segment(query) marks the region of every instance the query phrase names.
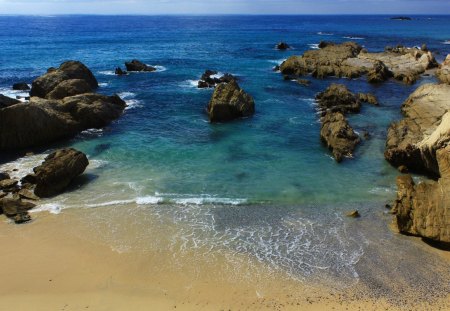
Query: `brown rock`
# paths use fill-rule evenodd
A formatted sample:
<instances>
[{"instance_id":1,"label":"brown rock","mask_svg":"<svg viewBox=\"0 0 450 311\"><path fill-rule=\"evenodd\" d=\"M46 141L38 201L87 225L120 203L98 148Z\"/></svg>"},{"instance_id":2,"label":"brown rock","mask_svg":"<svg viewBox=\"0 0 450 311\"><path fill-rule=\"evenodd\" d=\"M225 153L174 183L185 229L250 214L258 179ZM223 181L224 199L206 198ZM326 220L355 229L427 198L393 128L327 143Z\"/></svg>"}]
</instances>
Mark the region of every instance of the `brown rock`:
<instances>
[{"instance_id":1,"label":"brown rock","mask_svg":"<svg viewBox=\"0 0 450 311\"><path fill-rule=\"evenodd\" d=\"M444 62L440 65L438 70L436 71L436 75L439 80L444 83L449 84L450 84L450 53L446 58Z\"/></svg>"},{"instance_id":2,"label":"brown rock","mask_svg":"<svg viewBox=\"0 0 450 311\"><path fill-rule=\"evenodd\" d=\"M351 211L346 214L347 217L357 218L361 217L361 216L358 210L353 210L355 211Z\"/></svg>"},{"instance_id":3,"label":"brown rock","mask_svg":"<svg viewBox=\"0 0 450 311\"><path fill-rule=\"evenodd\" d=\"M360 139L350 126L342 113L338 112L328 112L321 120L322 125L320 134L322 140L332 152L337 162L341 162L343 158L351 156L356 146L360 141Z\"/></svg>"},{"instance_id":4,"label":"brown rock","mask_svg":"<svg viewBox=\"0 0 450 311\"><path fill-rule=\"evenodd\" d=\"M369 83L379 83L388 80L391 76L392 78L393 74L383 62L376 60L373 65L372 69L367 73L367 78Z\"/></svg>"},{"instance_id":5,"label":"brown rock","mask_svg":"<svg viewBox=\"0 0 450 311\"><path fill-rule=\"evenodd\" d=\"M125 64L126 68L127 71L132 72L152 72L156 70L156 68L151 66L149 66L138 60L135 59L130 62L126 62Z\"/></svg>"},{"instance_id":6,"label":"brown rock","mask_svg":"<svg viewBox=\"0 0 450 311\"><path fill-rule=\"evenodd\" d=\"M409 172L407 167L403 165L402 165L398 167L398 171L403 174L408 174Z\"/></svg>"},{"instance_id":7,"label":"brown rock","mask_svg":"<svg viewBox=\"0 0 450 311\"><path fill-rule=\"evenodd\" d=\"M332 84L323 92L318 94L316 97L320 110L324 112L329 111L333 112L352 113L356 113L360 111L361 106L359 98L354 94L348 90L346 86L341 84Z\"/></svg>"},{"instance_id":8,"label":"brown rock","mask_svg":"<svg viewBox=\"0 0 450 311\"><path fill-rule=\"evenodd\" d=\"M379 105L377 98L372 94L368 93L359 93L358 95L358 99L362 102L364 102L377 106Z\"/></svg>"},{"instance_id":9,"label":"brown rock","mask_svg":"<svg viewBox=\"0 0 450 311\"><path fill-rule=\"evenodd\" d=\"M5 179L0 181L0 190L8 190L15 187L18 183L18 181L17 180L9 179Z\"/></svg>"},{"instance_id":10,"label":"brown rock","mask_svg":"<svg viewBox=\"0 0 450 311\"><path fill-rule=\"evenodd\" d=\"M21 198L31 200L39 200L39 196L38 198L34 193L27 189L22 189L20 190L19 190L18 194L20 197Z\"/></svg>"},{"instance_id":11,"label":"brown rock","mask_svg":"<svg viewBox=\"0 0 450 311\"><path fill-rule=\"evenodd\" d=\"M21 200L17 200L6 198L2 198L0 201L0 207L4 214L8 217L13 217L17 215L18 214L25 213L36 206L35 204L29 202L25 202Z\"/></svg>"},{"instance_id":12,"label":"brown rock","mask_svg":"<svg viewBox=\"0 0 450 311\"><path fill-rule=\"evenodd\" d=\"M73 96L92 92L92 88L85 80L79 79L69 79L71 80L66 80L60 83L49 93L45 96L49 99L62 99L69 96Z\"/></svg>"},{"instance_id":13,"label":"brown rock","mask_svg":"<svg viewBox=\"0 0 450 311\"><path fill-rule=\"evenodd\" d=\"M40 166L33 168L36 175L36 187L34 191L35 195L42 198L54 196L62 192L72 181L76 177L83 173L89 163L86 155L81 152L71 148L66 149L60 149L50 154Z\"/></svg>"}]
</instances>

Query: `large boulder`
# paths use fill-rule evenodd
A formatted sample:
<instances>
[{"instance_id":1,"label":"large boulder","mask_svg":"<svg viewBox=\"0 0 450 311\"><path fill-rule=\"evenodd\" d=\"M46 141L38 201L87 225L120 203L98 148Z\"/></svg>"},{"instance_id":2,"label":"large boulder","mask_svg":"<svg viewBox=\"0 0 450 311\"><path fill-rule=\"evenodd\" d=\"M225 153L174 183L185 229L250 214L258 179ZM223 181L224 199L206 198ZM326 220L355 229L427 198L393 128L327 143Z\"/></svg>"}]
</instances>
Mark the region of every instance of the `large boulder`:
<instances>
[{"instance_id":1,"label":"large boulder","mask_svg":"<svg viewBox=\"0 0 450 311\"><path fill-rule=\"evenodd\" d=\"M311 74L317 78L323 78L328 76L332 76L354 78L367 74L369 82L381 82L392 76L396 79L409 84L414 83L422 73L426 70L437 66L436 61L430 51L413 48L400 48L392 49L379 53L370 53L354 42L348 42L340 44L336 44L329 42L324 42L319 45L320 49L307 51L301 56L292 56L280 65L280 72L285 75L302 75Z\"/></svg>"},{"instance_id":2,"label":"large boulder","mask_svg":"<svg viewBox=\"0 0 450 311\"><path fill-rule=\"evenodd\" d=\"M92 88L85 80L81 79L69 79L71 80L66 80L60 83L49 93L45 96L49 99L62 99L69 96L73 96L92 92Z\"/></svg>"},{"instance_id":3,"label":"large boulder","mask_svg":"<svg viewBox=\"0 0 450 311\"><path fill-rule=\"evenodd\" d=\"M437 181L426 181L416 184L410 175L402 175L397 178L397 187L398 185L397 197L393 205L393 212L395 215L395 221L400 232L423 237L427 239L443 243L450 247L450 146L437 151L437 159L441 174L441 178Z\"/></svg>"},{"instance_id":4,"label":"large boulder","mask_svg":"<svg viewBox=\"0 0 450 311\"><path fill-rule=\"evenodd\" d=\"M255 105L253 97L240 88L236 81L233 80L228 83L220 83L215 89L211 99L207 107L207 111L211 122L220 122L229 121L237 118L246 117L253 115L255 110Z\"/></svg>"},{"instance_id":5,"label":"large boulder","mask_svg":"<svg viewBox=\"0 0 450 311\"><path fill-rule=\"evenodd\" d=\"M71 183L73 179L82 174L85 170L89 163L89 162L85 154L72 148L56 150L44 159L46 160L39 166L33 169L36 177L36 186L33 193L39 197L50 197L60 193Z\"/></svg>"},{"instance_id":6,"label":"large boulder","mask_svg":"<svg viewBox=\"0 0 450 311\"><path fill-rule=\"evenodd\" d=\"M440 65L438 70L436 71L436 75L439 80L444 83L449 84L450 84L450 53L446 58L444 62Z\"/></svg>"},{"instance_id":7,"label":"large boulder","mask_svg":"<svg viewBox=\"0 0 450 311\"><path fill-rule=\"evenodd\" d=\"M67 97L61 100L49 100L36 97L32 97L29 103L21 103L6 108L0 109L0 150L9 150L20 149L43 145L65 138L72 137L82 131L91 128L102 128L121 115L126 105L124 101L116 95L110 96L89 93L81 95Z\"/></svg>"},{"instance_id":8,"label":"large boulder","mask_svg":"<svg viewBox=\"0 0 450 311\"><path fill-rule=\"evenodd\" d=\"M13 90L20 90L25 91L30 90L30 88L28 84L23 82L18 82L20 83L14 83L12 87Z\"/></svg>"},{"instance_id":9,"label":"large boulder","mask_svg":"<svg viewBox=\"0 0 450 311\"><path fill-rule=\"evenodd\" d=\"M385 154L385 158L396 167L403 165L407 167L409 171L414 172L423 173L436 178L440 176L439 167L436 157L436 151L448 145L450 141L450 85L444 84L425 84L412 93L402 106L402 111L405 117L398 122L392 124L388 131Z\"/></svg>"},{"instance_id":10,"label":"large boulder","mask_svg":"<svg viewBox=\"0 0 450 311\"><path fill-rule=\"evenodd\" d=\"M320 133L321 139L331 151L336 161L341 162L345 156L350 158L355 148L360 141L359 137L350 126L344 116L341 112L328 112L321 119L321 131Z\"/></svg>"},{"instance_id":11,"label":"large boulder","mask_svg":"<svg viewBox=\"0 0 450 311\"><path fill-rule=\"evenodd\" d=\"M320 93L316 95L316 100L318 104L320 110L325 113L328 111L334 112L351 113L356 113L360 111L361 105L359 97L348 90L347 86L340 84L331 84L325 91Z\"/></svg>"},{"instance_id":12,"label":"large boulder","mask_svg":"<svg viewBox=\"0 0 450 311\"><path fill-rule=\"evenodd\" d=\"M91 89L95 89L98 87L98 83L96 79L92 73L85 65L80 62L76 61L67 61L62 64L58 69L50 68L47 73L33 81L32 86L30 93L31 96L35 96L43 98L48 98L48 94L52 92L58 85L64 81L74 79L78 79L83 80L89 85ZM77 95L76 93L71 95Z\"/></svg>"},{"instance_id":13,"label":"large boulder","mask_svg":"<svg viewBox=\"0 0 450 311\"><path fill-rule=\"evenodd\" d=\"M9 107L16 104L21 103L19 100L8 97L1 94L0 95L0 109L4 108Z\"/></svg>"},{"instance_id":14,"label":"large boulder","mask_svg":"<svg viewBox=\"0 0 450 311\"><path fill-rule=\"evenodd\" d=\"M138 60L135 59L130 62L126 62L125 64L126 68L127 71L134 72L151 72L156 70L156 68L148 65Z\"/></svg>"}]
</instances>

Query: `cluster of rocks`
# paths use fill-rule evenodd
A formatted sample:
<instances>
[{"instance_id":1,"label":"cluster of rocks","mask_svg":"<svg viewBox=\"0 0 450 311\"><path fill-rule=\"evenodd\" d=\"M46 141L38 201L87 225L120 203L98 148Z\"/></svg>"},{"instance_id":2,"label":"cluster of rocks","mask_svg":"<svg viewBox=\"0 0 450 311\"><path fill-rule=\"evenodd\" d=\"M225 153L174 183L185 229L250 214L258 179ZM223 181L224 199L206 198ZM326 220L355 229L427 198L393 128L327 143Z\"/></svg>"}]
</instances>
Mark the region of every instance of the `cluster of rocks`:
<instances>
[{"instance_id":1,"label":"cluster of rocks","mask_svg":"<svg viewBox=\"0 0 450 311\"><path fill-rule=\"evenodd\" d=\"M450 84L425 84L412 93L402 106L404 118L390 126L386 143L385 158L393 165L407 171L424 174L432 179L416 184L410 175L402 175L397 178L398 193L392 208L399 231L403 233L421 236L427 239L450 245Z\"/></svg>"},{"instance_id":2,"label":"cluster of rocks","mask_svg":"<svg viewBox=\"0 0 450 311\"><path fill-rule=\"evenodd\" d=\"M198 82L198 88L213 88L217 86L218 84L223 83L228 83L237 79L236 77L228 73L226 73L221 76L217 76L219 72L212 70L206 70L202 75L199 81Z\"/></svg>"},{"instance_id":3,"label":"cluster of rocks","mask_svg":"<svg viewBox=\"0 0 450 311\"><path fill-rule=\"evenodd\" d=\"M31 220L31 218L27 211L37 206L34 202L42 198L50 197L59 194L65 190L75 178L84 172L89 163L85 154L74 149L70 148L55 151L45 158L44 162L33 169L34 173L25 176L20 180L12 179L8 173L0 173L0 214L2 213L9 218L13 219L17 223L22 223Z\"/></svg>"},{"instance_id":4,"label":"cluster of rocks","mask_svg":"<svg viewBox=\"0 0 450 311\"><path fill-rule=\"evenodd\" d=\"M378 106L378 102L375 96L371 94L354 94L348 90L347 86L340 84L333 84L323 92L318 94L316 97L318 108L321 113L321 129L320 134L321 140L325 143L332 153L337 162L341 162L344 157L350 157L357 145L362 141L349 124L345 116L346 113L358 113L361 108L361 102L367 102Z\"/></svg>"},{"instance_id":5,"label":"cluster of rocks","mask_svg":"<svg viewBox=\"0 0 450 311\"><path fill-rule=\"evenodd\" d=\"M98 82L90 70L82 63L75 61L64 62L59 68L50 68L47 73L33 81L30 93L31 97L29 102L24 103L14 100L6 100L0 96L0 150L17 150L45 145L64 138L69 138L86 129L103 127L121 115L127 104L117 95L109 96L98 94L92 91L98 87Z\"/></svg>"},{"instance_id":6,"label":"cluster of rocks","mask_svg":"<svg viewBox=\"0 0 450 311\"><path fill-rule=\"evenodd\" d=\"M384 81L392 77L407 84L412 84L428 69L437 67L437 63L431 52L425 49L398 47L394 49L388 49L380 53L370 53L355 42L346 42L341 44L337 44L330 42L321 42L319 45L320 50L313 50L307 51L301 56L292 56L282 63L279 69L283 75L292 76L303 76L309 74L317 78L323 78L329 76L355 78L367 75L368 81L372 83L376 83Z\"/></svg>"},{"instance_id":7,"label":"cluster of rocks","mask_svg":"<svg viewBox=\"0 0 450 311\"><path fill-rule=\"evenodd\" d=\"M133 60L129 62L125 62L125 64L126 70L122 70L119 66L115 70L115 74L118 75L128 75L128 72L152 72L158 70L154 67L146 64L136 59L133 59Z\"/></svg>"}]
</instances>

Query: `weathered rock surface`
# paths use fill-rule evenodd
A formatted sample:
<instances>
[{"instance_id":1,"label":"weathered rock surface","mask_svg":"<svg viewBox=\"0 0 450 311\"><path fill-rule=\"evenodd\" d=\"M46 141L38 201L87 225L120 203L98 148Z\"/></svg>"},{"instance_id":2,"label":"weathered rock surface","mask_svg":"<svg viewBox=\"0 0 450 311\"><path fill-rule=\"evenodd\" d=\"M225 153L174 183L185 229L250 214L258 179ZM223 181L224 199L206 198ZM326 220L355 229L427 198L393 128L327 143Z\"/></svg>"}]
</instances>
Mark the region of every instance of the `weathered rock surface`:
<instances>
[{"instance_id":1,"label":"weathered rock surface","mask_svg":"<svg viewBox=\"0 0 450 311\"><path fill-rule=\"evenodd\" d=\"M148 65L138 60L135 59L130 62L126 62L125 64L126 68L127 71L134 72L151 72L156 71L156 68Z\"/></svg>"},{"instance_id":2,"label":"weathered rock surface","mask_svg":"<svg viewBox=\"0 0 450 311\"><path fill-rule=\"evenodd\" d=\"M23 82L18 82L20 83L14 83L12 87L13 90L24 90L22 91L30 90L30 88L28 84Z\"/></svg>"},{"instance_id":3,"label":"weathered rock surface","mask_svg":"<svg viewBox=\"0 0 450 311\"><path fill-rule=\"evenodd\" d=\"M16 104L21 103L19 100L8 97L1 94L0 95L0 109L4 108L9 107Z\"/></svg>"},{"instance_id":4,"label":"weathered rock surface","mask_svg":"<svg viewBox=\"0 0 450 311\"><path fill-rule=\"evenodd\" d=\"M30 216L28 215L28 211L36 206L35 204L29 202L25 202L19 199L2 198L0 201L0 211L8 217L12 219L17 223L22 223L31 220Z\"/></svg>"},{"instance_id":5,"label":"weathered rock surface","mask_svg":"<svg viewBox=\"0 0 450 311\"><path fill-rule=\"evenodd\" d=\"M207 111L209 115L210 122L223 122L232 120L237 118L246 117L253 115L255 110L254 98L241 89L235 80L232 80L228 83L222 83L218 84L207 107Z\"/></svg>"},{"instance_id":6,"label":"weathered rock surface","mask_svg":"<svg viewBox=\"0 0 450 311\"><path fill-rule=\"evenodd\" d=\"M35 96L43 98L48 98L48 94L52 92L59 84L67 80L75 79L84 80L90 87L90 89L95 89L98 87L98 83L96 79L92 73L85 65L80 62L76 61L68 61L60 65L59 69L50 68L45 75L42 76L33 81L32 86L30 93L31 96ZM78 95L76 94L70 94L73 95Z\"/></svg>"},{"instance_id":7,"label":"weathered rock surface","mask_svg":"<svg viewBox=\"0 0 450 311\"><path fill-rule=\"evenodd\" d=\"M341 162L344 157L350 157L352 154L355 148L360 141L359 137L350 126L344 116L341 112L328 112L321 120L322 125L320 135L322 140L331 151L337 162Z\"/></svg>"},{"instance_id":8,"label":"weathered rock surface","mask_svg":"<svg viewBox=\"0 0 450 311\"><path fill-rule=\"evenodd\" d=\"M436 151L450 144L450 85L444 84L425 84L412 93L402 106L402 111L405 118L391 125L388 131L385 154L385 158L396 167L403 165L407 167L409 171L427 174L436 178L440 176L439 168L436 157Z\"/></svg>"},{"instance_id":9,"label":"weathered rock surface","mask_svg":"<svg viewBox=\"0 0 450 311\"><path fill-rule=\"evenodd\" d=\"M320 49L307 51L301 56L292 56L280 65L280 72L285 75L302 75L311 74L317 78L323 78L328 76L332 76L354 78L367 74L369 82L381 82L392 76L396 79L409 84L414 83L425 70L438 66L431 52L415 48L398 48L379 53L369 53L361 48L361 46L353 42L348 42L340 44L336 44L328 42L319 44Z\"/></svg>"},{"instance_id":10,"label":"weathered rock surface","mask_svg":"<svg viewBox=\"0 0 450 311\"><path fill-rule=\"evenodd\" d=\"M7 191L15 187L18 183L18 181L17 180L9 179L4 179L0 181L0 190L2 190Z\"/></svg>"},{"instance_id":11,"label":"weathered rock surface","mask_svg":"<svg viewBox=\"0 0 450 311\"><path fill-rule=\"evenodd\" d=\"M69 79L71 80L66 80L57 85L50 93L48 93L46 97L49 99L62 99L69 96L73 96L92 92L92 88L85 80L79 79Z\"/></svg>"},{"instance_id":12,"label":"weathered rock surface","mask_svg":"<svg viewBox=\"0 0 450 311\"><path fill-rule=\"evenodd\" d=\"M446 58L444 62L440 65L438 70L436 71L436 75L441 82L445 83L450 84L450 53Z\"/></svg>"},{"instance_id":13,"label":"weathered rock surface","mask_svg":"<svg viewBox=\"0 0 450 311\"><path fill-rule=\"evenodd\" d=\"M85 154L72 148L58 150L50 154L40 166L33 169L36 176L36 186L33 193L39 197L50 197L61 193L72 181L76 177L82 174L88 165L89 162Z\"/></svg>"},{"instance_id":14,"label":"weathered rock surface","mask_svg":"<svg viewBox=\"0 0 450 311\"><path fill-rule=\"evenodd\" d=\"M61 100L49 100L36 97L32 97L29 103L21 103L6 108L0 109L0 150L13 150L42 145L59 140L59 139L71 137L84 130L91 128L102 128L121 115L126 105L125 102L116 95L112 96L108 96L97 94L84 94L75 96L67 97Z\"/></svg>"},{"instance_id":15,"label":"weathered rock surface","mask_svg":"<svg viewBox=\"0 0 450 311\"><path fill-rule=\"evenodd\" d=\"M440 168L441 178L437 181L427 181L415 184L410 175L402 175L397 177L397 186L398 188L397 197L393 205L393 211L396 215L395 216L396 223L400 232L423 237L435 241L443 243L450 247L450 147L448 147L437 151L437 160Z\"/></svg>"}]
</instances>

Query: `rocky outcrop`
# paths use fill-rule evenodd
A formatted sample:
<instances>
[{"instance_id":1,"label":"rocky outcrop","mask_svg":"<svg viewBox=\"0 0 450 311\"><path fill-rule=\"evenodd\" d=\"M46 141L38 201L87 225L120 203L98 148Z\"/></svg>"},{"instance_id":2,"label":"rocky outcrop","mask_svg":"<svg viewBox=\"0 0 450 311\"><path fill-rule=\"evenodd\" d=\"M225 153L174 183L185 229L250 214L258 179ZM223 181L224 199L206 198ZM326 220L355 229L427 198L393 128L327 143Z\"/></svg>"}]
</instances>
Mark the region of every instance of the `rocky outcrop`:
<instances>
[{"instance_id":1,"label":"rocky outcrop","mask_svg":"<svg viewBox=\"0 0 450 311\"><path fill-rule=\"evenodd\" d=\"M126 68L127 71L132 72L151 72L156 71L156 68L148 65L138 60L135 59L130 62L126 62L125 64Z\"/></svg>"},{"instance_id":2,"label":"rocky outcrop","mask_svg":"<svg viewBox=\"0 0 450 311\"><path fill-rule=\"evenodd\" d=\"M377 99L374 94L368 93L358 93L357 98L358 96L359 101L368 103L372 105L377 106L379 105L379 103Z\"/></svg>"},{"instance_id":3,"label":"rocky outcrop","mask_svg":"<svg viewBox=\"0 0 450 311\"><path fill-rule=\"evenodd\" d=\"M123 70L119 67L118 66L115 70L115 75L119 75L120 76L124 75L128 75L128 72Z\"/></svg>"},{"instance_id":4,"label":"rocky outcrop","mask_svg":"<svg viewBox=\"0 0 450 311\"><path fill-rule=\"evenodd\" d=\"M319 45L320 49L307 51L301 56L292 56L280 65L280 70L283 75L296 75L300 76L310 74L317 78L323 78L328 76L332 76L354 78L367 74L369 82L381 82L392 76L396 79L409 84L414 83L425 70L438 66L431 52L415 48L406 48L400 47L379 53L370 53L354 42L348 42L340 44L336 44L329 42L324 42Z\"/></svg>"},{"instance_id":5,"label":"rocky outcrop","mask_svg":"<svg viewBox=\"0 0 450 311\"><path fill-rule=\"evenodd\" d=\"M55 151L45 158L45 161L40 166L33 168L34 172L36 185L34 191L35 195L39 197L50 197L61 193L72 181L76 177L82 174L85 170L89 163L86 155L81 152L71 148Z\"/></svg>"},{"instance_id":6,"label":"rocky outcrop","mask_svg":"<svg viewBox=\"0 0 450 311\"><path fill-rule=\"evenodd\" d=\"M16 104L21 103L19 100L8 97L1 94L0 95L0 109L4 108L9 107Z\"/></svg>"},{"instance_id":7,"label":"rocky outcrop","mask_svg":"<svg viewBox=\"0 0 450 311\"><path fill-rule=\"evenodd\" d=\"M69 96L73 96L92 92L92 88L85 80L81 79L69 79L71 80L66 80L60 83L49 93L45 96L49 99L62 99Z\"/></svg>"},{"instance_id":8,"label":"rocky outcrop","mask_svg":"<svg viewBox=\"0 0 450 311\"><path fill-rule=\"evenodd\" d=\"M344 157L351 157L355 148L360 141L359 136L354 132L341 112L328 112L321 119L321 123L322 123L320 135L321 139L331 151L337 162L341 162Z\"/></svg>"},{"instance_id":9,"label":"rocky outcrop","mask_svg":"<svg viewBox=\"0 0 450 311\"><path fill-rule=\"evenodd\" d=\"M23 82L18 82L20 83L14 83L12 87L13 90L20 90L25 91L30 90L30 88L28 84Z\"/></svg>"},{"instance_id":10,"label":"rocky outcrop","mask_svg":"<svg viewBox=\"0 0 450 311\"><path fill-rule=\"evenodd\" d=\"M427 239L442 243L450 247L450 146L443 149L438 150L436 155L441 174L441 178L437 181L426 181L416 184L410 175L402 175L397 178L397 186L398 188L397 197L393 205L393 212L395 215L395 221L400 232L423 237Z\"/></svg>"},{"instance_id":11,"label":"rocky outcrop","mask_svg":"<svg viewBox=\"0 0 450 311\"><path fill-rule=\"evenodd\" d=\"M237 80L238 79L234 76L228 73L223 74L222 76L218 76L218 72L213 70L206 70L202 75L198 83L198 88L212 88L216 87L217 84L224 83L228 83L233 80Z\"/></svg>"},{"instance_id":12,"label":"rocky outcrop","mask_svg":"<svg viewBox=\"0 0 450 311\"><path fill-rule=\"evenodd\" d=\"M92 73L85 65L80 62L76 61L68 61L60 65L59 69L51 68L49 69L46 74L38 78L32 83L32 87L30 93L31 96L35 96L43 98L49 98L48 95L59 85L64 81L73 79L84 80L89 86L91 90L98 88L98 83L96 79ZM70 94L73 95L78 95L76 94Z\"/></svg>"},{"instance_id":13,"label":"rocky outcrop","mask_svg":"<svg viewBox=\"0 0 450 311\"><path fill-rule=\"evenodd\" d=\"M444 83L449 84L450 84L450 53L446 58L444 62L440 65L438 70L436 71L436 75L439 80Z\"/></svg>"},{"instance_id":14,"label":"rocky outcrop","mask_svg":"<svg viewBox=\"0 0 450 311\"><path fill-rule=\"evenodd\" d=\"M281 42L277 44L276 47L279 50L286 50L290 48L290 47L287 43L283 42Z\"/></svg>"},{"instance_id":15,"label":"rocky outcrop","mask_svg":"<svg viewBox=\"0 0 450 311\"><path fill-rule=\"evenodd\" d=\"M385 154L385 158L396 167L403 165L407 167L409 171L414 172L422 173L436 178L440 176L439 168L436 156L437 151L450 143L450 85L444 84L425 84L412 93L402 106L402 111L404 115L403 119L391 125L388 131Z\"/></svg>"},{"instance_id":16,"label":"rocky outcrop","mask_svg":"<svg viewBox=\"0 0 450 311\"><path fill-rule=\"evenodd\" d=\"M49 100L36 97L32 97L29 103L21 103L6 108L0 109L0 150L11 150L43 145L65 138L72 137L82 131L91 128L102 128L121 115L126 105L125 102L116 95L110 96L89 93L81 95L67 97L61 100Z\"/></svg>"},{"instance_id":17,"label":"rocky outcrop","mask_svg":"<svg viewBox=\"0 0 450 311\"><path fill-rule=\"evenodd\" d=\"M210 122L223 122L232 120L237 118L248 117L254 114L255 108L254 98L241 89L235 80L232 80L228 83L221 83L217 86L207 107Z\"/></svg>"}]
</instances>

